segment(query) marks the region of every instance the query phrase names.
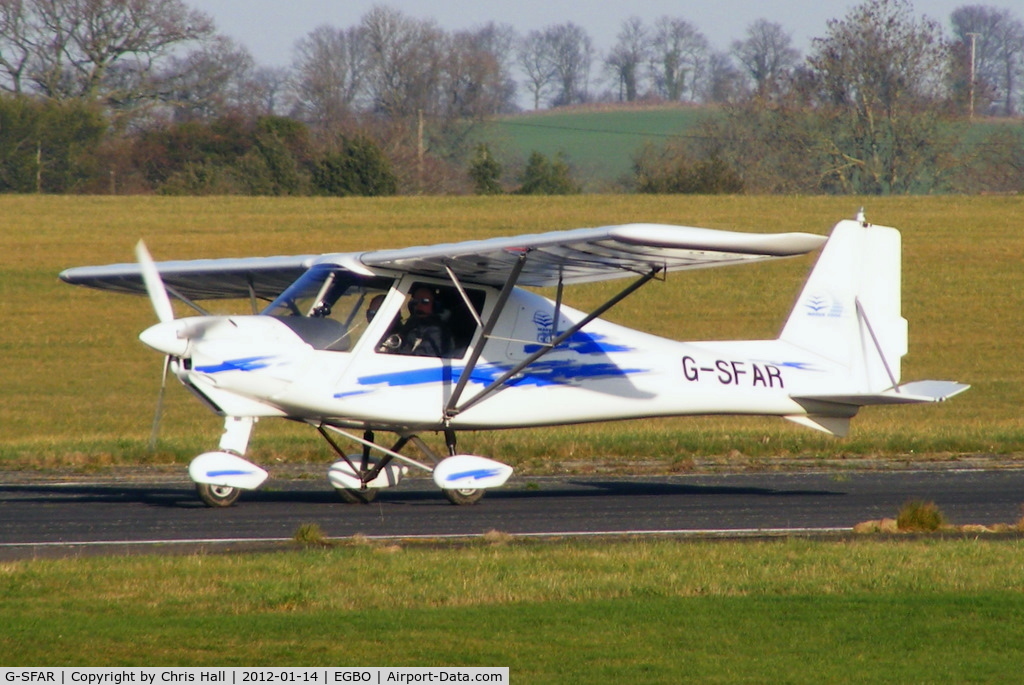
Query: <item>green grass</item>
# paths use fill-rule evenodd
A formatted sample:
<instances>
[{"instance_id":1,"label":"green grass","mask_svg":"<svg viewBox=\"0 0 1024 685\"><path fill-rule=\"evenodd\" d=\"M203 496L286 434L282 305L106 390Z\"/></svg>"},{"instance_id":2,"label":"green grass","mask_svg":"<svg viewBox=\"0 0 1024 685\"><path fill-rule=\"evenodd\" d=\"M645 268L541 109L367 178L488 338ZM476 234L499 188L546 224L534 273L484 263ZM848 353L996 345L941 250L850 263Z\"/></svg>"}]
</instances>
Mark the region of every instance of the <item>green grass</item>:
<instances>
[{"instance_id":1,"label":"green grass","mask_svg":"<svg viewBox=\"0 0 1024 685\"><path fill-rule=\"evenodd\" d=\"M963 681L1004 682L1017 677L1024 652L1024 559L1021 540L860 540L831 542L795 540L739 542L623 541L613 545L572 542L435 545L355 544L338 548L243 556L89 558L0 564L0 600L4 609L4 630L0 632L0 665L209 665L508 666L516 681L536 683L584 682L643 679L653 683L689 681L822 682Z\"/></svg>"},{"instance_id":2,"label":"green grass","mask_svg":"<svg viewBox=\"0 0 1024 685\"><path fill-rule=\"evenodd\" d=\"M0 235L0 343L3 398L0 402L0 465L34 467L183 462L216 444L222 423L176 384L169 389L159 453L150 455L147 448L161 360L136 339L155 318L145 298L102 293L59 283L56 273L69 266L131 261L133 245L141 236L158 259L285 254L370 249L635 221L652 221L757 231L801 230L822 233L864 204L872 220L902 228L904 241L904 314L910 321L910 352L904 360L904 379L940 378L972 383L972 390L940 406L868 408L855 420L850 439L836 440L778 420L724 417L654 420L464 435L460 442L466 449L503 459L527 472L542 473L567 461L628 463L634 458L659 460L683 472L697 460L747 460L889 457L912 459L981 454L1016 455L1024 452L1024 365L1018 364L1020 331L1024 329L1024 281L1022 275L1024 197L844 198L640 196L592 195L560 198L443 198L325 199L98 197L1 197L0 210L5 226ZM763 265L672 274L665 283L652 283L609 314L610 319L664 336L689 340L775 337L814 259L810 256ZM310 430L280 422L262 421L255 432L251 453L256 462L328 460L328 452ZM621 283L572 288L569 303L583 308L598 303Z\"/></svg>"}]
</instances>

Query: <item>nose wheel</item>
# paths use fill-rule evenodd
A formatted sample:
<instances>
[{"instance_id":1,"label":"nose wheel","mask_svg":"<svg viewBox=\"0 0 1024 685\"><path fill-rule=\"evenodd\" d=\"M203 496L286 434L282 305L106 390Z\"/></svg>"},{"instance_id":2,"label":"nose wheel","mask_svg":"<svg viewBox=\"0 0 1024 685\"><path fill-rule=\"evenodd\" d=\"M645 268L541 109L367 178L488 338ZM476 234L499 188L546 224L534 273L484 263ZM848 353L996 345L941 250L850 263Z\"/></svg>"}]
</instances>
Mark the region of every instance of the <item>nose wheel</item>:
<instances>
[{"instance_id":1,"label":"nose wheel","mask_svg":"<svg viewBox=\"0 0 1024 685\"><path fill-rule=\"evenodd\" d=\"M484 495L486 490L478 488L471 489L447 489L441 490L450 503L457 505L469 505L476 504Z\"/></svg>"}]
</instances>

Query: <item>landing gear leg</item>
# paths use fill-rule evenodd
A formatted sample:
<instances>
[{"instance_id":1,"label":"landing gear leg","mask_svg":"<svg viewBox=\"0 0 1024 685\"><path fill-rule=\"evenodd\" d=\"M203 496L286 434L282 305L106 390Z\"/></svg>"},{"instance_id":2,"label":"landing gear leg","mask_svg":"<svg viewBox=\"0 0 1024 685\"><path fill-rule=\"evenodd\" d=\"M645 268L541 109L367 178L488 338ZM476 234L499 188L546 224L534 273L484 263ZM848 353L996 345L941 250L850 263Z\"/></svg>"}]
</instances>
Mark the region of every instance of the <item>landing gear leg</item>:
<instances>
[{"instance_id":1,"label":"landing gear leg","mask_svg":"<svg viewBox=\"0 0 1024 685\"><path fill-rule=\"evenodd\" d=\"M377 493L377 489L365 488L357 489L336 487L335 491L344 502L351 504L368 504L375 500ZM366 474L372 466L370 458L370 447L364 444L361 457L358 461L358 473L362 474ZM363 439L371 443L374 442L375 435L372 431L368 430L364 432Z\"/></svg>"},{"instance_id":2,"label":"landing gear leg","mask_svg":"<svg viewBox=\"0 0 1024 685\"><path fill-rule=\"evenodd\" d=\"M245 454L252 430L257 419L253 417L233 417L229 416L225 420L224 432L221 437L219 447L221 451L241 456ZM206 483L196 483L197 494L208 507L227 507L233 505L238 499L242 491L240 488L223 485L213 485Z\"/></svg>"},{"instance_id":3,"label":"landing gear leg","mask_svg":"<svg viewBox=\"0 0 1024 685\"><path fill-rule=\"evenodd\" d=\"M378 488L382 486L373 482L383 474L388 480L390 485L395 485L407 469L403 466L398 468L391 464L394 457L385 450L385 456L378 460L371 457L370 452L376 446L374 433L368 429L364 432L362 441L344 432L338 431L363 445L362 455L347 455L321 424L315 427L341 459L330 468L329 479L341 499L348 503L370 503L375 499ZM401 437L390 452L397 452L408 442L408 438Z\"/></svg>"},{"instance_id":4,"label":"landing gear leg","mask_svg":"<svg viewBox=\"0 0 1024 685\"><path fill-rule=\"evenodd\" d=\"M361 494L373 489L395 485L410 465L433 474L434 480L451 503L459 505L474 504L482 498L487 488L503 485L512 472L512 467L487 459L470 455L458 455L454 430L444 430L448 454L443 457L437 453L417 435L397 433L400 438L390 450L372 442L373 433L367 431L362 438L330 425L311 423L341 458L332 465L328 473L329 480L343 498L352 501L341 490L355 491L347 494ZM328 429L366 447L363 455L346 455L329 434ZM400 454L400 450L411 441L433 466ZM380 461L367 460L366 451L375 449L386 455ZM482 483L485 487L471 487L452 489L445 486ZM392 459L403 464L397 468Z\"/></svg>"},{"instance_id":5,"label":"landing gear leg","mask_svg":"<svg viewBox=\"0 0 1024 685\"><path fill-rule=\"evenodd\" d=\"M452 504L462 506L475 504L481 500L487 490L480 488L465 488L463 489L443 489L442 491L445 496ZM445 439L449 457L457 455L457 440L455 432L448 428L445 432Z\"/></svg>"}]
</instances>

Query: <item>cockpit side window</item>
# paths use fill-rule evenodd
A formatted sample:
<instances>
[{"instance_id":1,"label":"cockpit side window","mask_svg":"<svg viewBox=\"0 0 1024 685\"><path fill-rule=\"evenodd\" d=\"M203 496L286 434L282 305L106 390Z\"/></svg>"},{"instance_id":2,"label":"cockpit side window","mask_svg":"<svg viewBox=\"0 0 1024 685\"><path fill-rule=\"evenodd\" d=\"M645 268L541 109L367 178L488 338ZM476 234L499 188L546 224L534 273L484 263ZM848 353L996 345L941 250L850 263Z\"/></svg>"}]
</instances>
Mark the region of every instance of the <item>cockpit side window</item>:
<instances>
[{"instance_id":1,"label":"cockpit side window","mask_svg":"<svg viewBox=\"0 0 1024 685\"><path fill-rule=\"evenodd\" d=\"M405 307L397 313L377 345L377 351L381 353L459 359L464 357L478 328L477 320L455 287L414 281L410 286ZM466 291L470 302L478 315L483 311L485 296L483 291L472 289Z\"/></svg>"},{"instance_id":2,"label":"cockpit side window","mask_svg":"<svg viewBox=\"0 0 1024 685\"><path fill-rule=\"evenodd\" d=\"M264 310L262 314L275 317L287 325L304 340L316 349L339 351L349 351L355 346L383 298L394 283L392 278L362 276L332 265L317 265L310 269Z\"/></svg>"}]
</instances>

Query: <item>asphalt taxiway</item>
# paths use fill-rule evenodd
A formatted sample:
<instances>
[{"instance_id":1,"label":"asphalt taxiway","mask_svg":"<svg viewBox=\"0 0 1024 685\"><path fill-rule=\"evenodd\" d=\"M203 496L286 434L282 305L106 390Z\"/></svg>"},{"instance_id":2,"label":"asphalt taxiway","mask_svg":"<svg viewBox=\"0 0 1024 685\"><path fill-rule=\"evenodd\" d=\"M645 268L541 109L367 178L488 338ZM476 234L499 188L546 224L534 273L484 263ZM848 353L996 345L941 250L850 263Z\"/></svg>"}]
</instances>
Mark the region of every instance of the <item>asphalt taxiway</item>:
<instances>
[{"instance_id":1,"label":"asphalt taxiway","mask_svg":"<svg viewBox=\"0 0 1024 685\"><path fill-rule=\"evenodd\" d=\"M83 553L88 550L161 552L196 548L213 549L287 543L304 524L315 524L330 538L353 536L411 538L475 536L495 531L512 535L586 535L621 534L734 535L843 532L862 521L894 516L905 502L916 499L934 501L953 524L1013 523L1021 519L1024 500L1024 469L941 469L884 471L709 474L632 477L624 476L516 477L504 488L490 491L477 506L451 506L428 478L407 479L394 489L381 491L371 504L344 504L323 478L272 479L259 491L244 494L236 505L222 510L204 507L183 472L149 476L146 472L99 478L26 478L0 472L0 558Z\"/></svg>"}]
</instances>

